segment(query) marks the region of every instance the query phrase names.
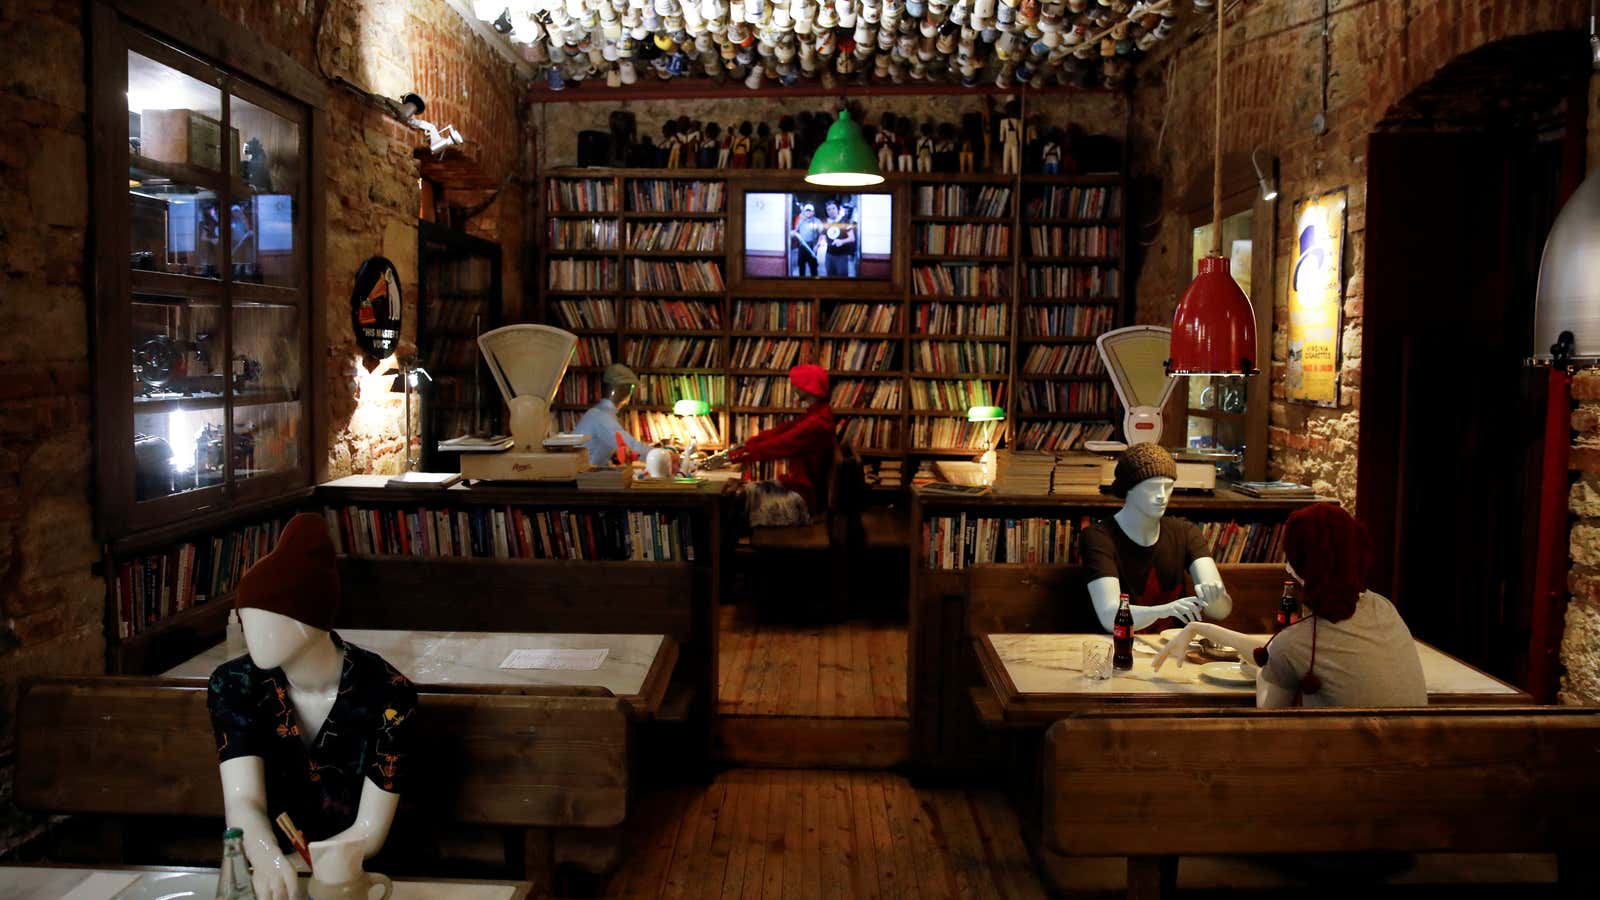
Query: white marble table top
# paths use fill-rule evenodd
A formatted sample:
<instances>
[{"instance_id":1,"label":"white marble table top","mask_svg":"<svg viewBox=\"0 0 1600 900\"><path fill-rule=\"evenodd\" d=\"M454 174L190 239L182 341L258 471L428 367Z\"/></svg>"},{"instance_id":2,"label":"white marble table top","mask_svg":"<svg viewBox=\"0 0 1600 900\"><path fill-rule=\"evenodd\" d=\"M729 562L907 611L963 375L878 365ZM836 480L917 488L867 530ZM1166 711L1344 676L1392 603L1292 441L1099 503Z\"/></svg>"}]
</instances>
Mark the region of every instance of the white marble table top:
<instances>
[{"instance_id":1,"label":"white marble table top","mask_svg":"<svg viewBox=\"0 0 1600 900\"><path fill-rule=\"evenodd\" d=\"M337 632L344 641L380 655L419 686L505 686L528 685L601 686L620 698L641 695L646 678L664 642L663 635L635 634L571 634L342 629ZM500 669L499 665L513 649L609 649L605 660L597 670ZM171 678L208 679L215 668L228 658L224 644L218 644L163 674Z\"/></svg>"},{"instance_id":2,"label":"white marble table top","mask_svg":"<svg viewBox=\"0 0 1600 900\"><path fill-rule=\"evenodd\" d=\"M212 898L216 889L217 869L96 869L43 866L0 866L0 900L155 900L159 898ZM520 882L421 881L395 879L391 900L521 900L529 895L529 886Z\"/></svg>"},{"instance_id":3,"label":"white marble table top","mask_svg":"<svg viewBox=\"0 0 1600 900\"><path fill-rule=\"evenodd\" d=\"M1132 694L1253 695L1253 686L1216 683L1199 677L1199 666L1192 663L1179 667L1169 661L1158 673L1152 669L1153 654L1135 652L1133 669L1116 673L1108 680L1092 680L1081 674L1081 644L1090 635L1080 634L985 634L1019 694ZM1429 695L1475 695L1512 697L1522 692L1420 641L1417 646ZM1139 639L1159 644L1159 638L1140 634ZM1270 636L1258 635L1263 641Z\"/></svg>"}]
</instances>

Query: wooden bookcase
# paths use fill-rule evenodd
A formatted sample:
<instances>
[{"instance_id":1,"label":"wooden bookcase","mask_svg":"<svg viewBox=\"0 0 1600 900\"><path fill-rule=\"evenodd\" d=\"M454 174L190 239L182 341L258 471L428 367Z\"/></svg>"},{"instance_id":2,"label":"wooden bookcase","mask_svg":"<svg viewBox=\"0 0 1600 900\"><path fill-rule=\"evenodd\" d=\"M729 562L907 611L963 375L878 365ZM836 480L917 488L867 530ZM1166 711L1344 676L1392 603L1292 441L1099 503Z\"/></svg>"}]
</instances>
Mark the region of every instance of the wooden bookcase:
<instances>
[{"instance_id":1,"label":"wooden bookcase","mask_svg":"<svg viewBox=\"0 0 1600 900\"><path fill-rule=\"evenodd\" d=\"M503 402L475 341L479 335L502 325L501 280L501 249L498 244L425 221L418 221L418 358L433 380L420 386L425 399L421 406L421 470L426 471L457 471L460 465L448 456L441 461L437 441L470 434L486 435L502 433Z\"/></svg>"},{"instance_id":2,"label":"wooden bookcase","mask_svg":"<svg viewBox=\"0 0 1600 900\"><path fill-rule=\"evenodd\" d=\"M1115 432L1114 394L1100 367L1092 338L1127 322L1125 177L1122 173L1058 176L894 174L868 191L894 194L893 281L856 283L828 279L762 283L743 279L741 257L744 192L807 190L798 172L770 170L555 169L542 177L541 319L594 342L581 348L556 405L558 425L569 426L598 395L600 371L609 360L632 365L644 381L633 405L636 415L670 416L673 401L686 396L710 401L719 444L743 440L778 417L795 412L784 377L790 364L817 361L830 370L841 433L864 458L906 460L976 455L1005 439L1007 447L1040 448L1040 428L1097 427L1089 438ZM717 266L725 284L722 291L651 290L632 283L633 265L700 261ZM638 228L657 222L722 225L721 240L691 249L638 248L632 239ZM720 186L720 205L690 208L679 201L638 209L633 190L657 182L678 186ZM710 352L690 367L643 365L644 342L667 339L705 341ZM1022 371L1028 352L1057 346L1085 349L1091 369L1078 375ZM706 315L685 327L641 324L632 306L654 302L693 304ZM882 363L860 371L834 365L836 351L850 341L870 341L888 352ZM1068 293L1028 289L1034 271L1068 281L1100 273L1098 286ZM1053 387L1075 392L1098 390L1098 396L1061 409L1020 395ZM1009 418L999 425L968 425L969 405L1002 405ZM1052 252L1054 239L1069 249L1088 229L1099 229L1104 246L1094 253ZM1066 328L1064 315L1023 327L1024 311L1086 310L1076 327ZM844 320L843 314L862 308L883 317L875 322ZM585 264L586 281L557 279L566 267ZM654 377L695 378L701 383L667 386ZM1030 227L1046 240L1038 253L1030 242ZM1055 449L1082 445L1082 431ZM589 301L589 316L573 308ZM1085 197L1103 191L1096 206ZM926 281L921 274L951 275Z\"/></svg>"}]
</instances>

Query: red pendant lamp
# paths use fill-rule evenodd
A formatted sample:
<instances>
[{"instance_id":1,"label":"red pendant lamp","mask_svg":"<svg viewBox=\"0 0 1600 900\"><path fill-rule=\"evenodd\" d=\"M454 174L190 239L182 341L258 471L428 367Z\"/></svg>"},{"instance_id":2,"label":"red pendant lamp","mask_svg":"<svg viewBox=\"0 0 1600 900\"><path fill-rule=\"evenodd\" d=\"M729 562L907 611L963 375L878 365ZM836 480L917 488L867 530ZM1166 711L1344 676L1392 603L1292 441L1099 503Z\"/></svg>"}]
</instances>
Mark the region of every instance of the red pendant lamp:
<instances>
[{"instance_id":1,"label":"red pendant lamp","mask_svg":"<svg viewBox=\"0 0 1600 900\"><path fill-rule=\"evenodd\" d=\"M1197 276L1180 299L1174 315L1167 372L1169 376L1233 376L1258 374L1256 323L1253 307L1230 273L1228 259L1222 255L1221 177L1221 121L1223 53L1223 0L1217 0L1217 55L1213 203L1213 248L1211 254L1199 261Z\"/></svg>"}]
</instances>

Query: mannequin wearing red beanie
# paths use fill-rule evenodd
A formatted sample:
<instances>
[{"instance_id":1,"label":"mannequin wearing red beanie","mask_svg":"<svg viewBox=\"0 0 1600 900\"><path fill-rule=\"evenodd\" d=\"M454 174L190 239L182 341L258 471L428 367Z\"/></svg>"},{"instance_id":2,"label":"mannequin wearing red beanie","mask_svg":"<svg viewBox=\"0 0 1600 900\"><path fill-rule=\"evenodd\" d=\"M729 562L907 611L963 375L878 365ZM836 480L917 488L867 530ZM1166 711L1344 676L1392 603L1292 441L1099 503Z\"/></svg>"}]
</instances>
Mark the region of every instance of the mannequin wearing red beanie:
<instances>
[{"instance_id":1,"label":"mannequin wearing red beanie","mask_svg":"<svg viewBox=\"0 0 1600 900\"><path fill-rule=\"evenodd\" d=\"M817 365L803 364L790 369L789 380L807 410L800 417L754 435L728 453L728 458L734 462L786 461L786 471L775 481L747 485L745 493L745 517L749 525L756 527L805 524L811 517L825 510L827 482L836 447L834 418L829 403L830 386L826 370Z\"/></svg>"},{"instance_id":2,"label":"mannequin wearing red beanie","mask_svg":"<svg viewBox=\"0 0 1600 900\"><path fill-rule=\"evenodd\" d=\"M236 595L249 653L219 665L210 678L208 701L218 753L227 825L243 829L256 897L268 900L298 897L298 875L271 821L286 812L310 842L349 837L360 840L368 858L384 845L404 785L411 772L410 723L416 707L416 691L408 680L379 656L343 641L332 630L340 591L335 554L323 517L300 513L285 526L274 549L243 574Z\"/></svg>"},{"instance_id":3,"label":"mannequin wearing red beanie","mask_svg":"<svg viewBox=\"0 0 1600 900\"><path fill-rule=\"evenodd\" d=\"M1257 668L1257 706L1373 707L1424 706L1428 703L1420 659L1409 630L1389 599L1364 588L1372 553L1366 529L1339 506L1323 503L1297 510L1286 522L1284 540L1287 573L1300 585L1302 603L1310 613L1266 642L1207 623L1192 623L1153 660L1157 670L1170 656L1181 666L1184 657L1172 648L1185 647L1195 634L1240 650L1242 669Z\"/></svg>"}]
</instances>

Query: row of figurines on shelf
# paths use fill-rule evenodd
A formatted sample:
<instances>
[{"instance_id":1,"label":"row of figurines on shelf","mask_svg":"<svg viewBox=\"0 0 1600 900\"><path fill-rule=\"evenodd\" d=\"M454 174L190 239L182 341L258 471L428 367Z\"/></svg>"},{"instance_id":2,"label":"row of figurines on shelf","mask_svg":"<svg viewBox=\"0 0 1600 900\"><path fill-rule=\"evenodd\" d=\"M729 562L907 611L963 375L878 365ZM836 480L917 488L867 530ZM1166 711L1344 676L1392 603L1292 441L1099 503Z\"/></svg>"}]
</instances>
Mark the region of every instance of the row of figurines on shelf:
<instances>
[{"instance_id":1,"label":"row of figurines on shelf","mask_svg":"<svg viewBox=\"0 0 1600 900\"><path fill-rule=\"evenodd\" d=\"M866 124L862 135L874 151L881 171L959 173L981 172L1067 174L1083 171L1115 171L1120 165L1120 141L1110 136L1089 134L1077 125L1050 126L1039 113L1022 116L1020 102L1011 99L997 112L990 97L982 111L963 114L960 123L925 120L919 124L910 116L884 112L876 125ZM775 129L764 122L721 125L680 116L662 123L660 145L647 134L639 141L633 113L613 112L610 123L610 145L606 154L584 153L585 144L594 140L580 136L580 165L608 164L650 168L772 168L806 168L818 147L824 142L834 119L830 114L805 112L780 118Z\"/></svg>"}]
</instances>

